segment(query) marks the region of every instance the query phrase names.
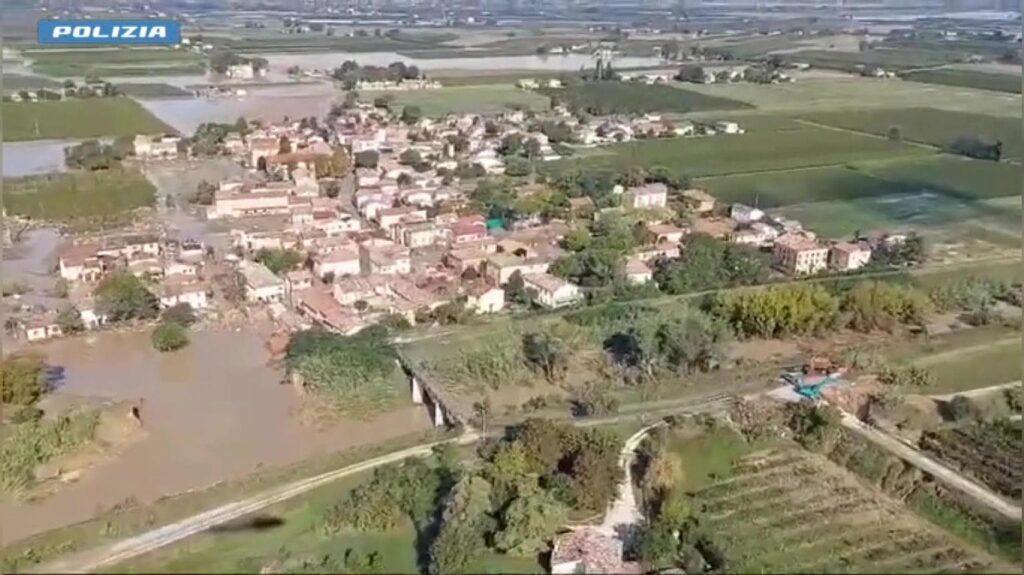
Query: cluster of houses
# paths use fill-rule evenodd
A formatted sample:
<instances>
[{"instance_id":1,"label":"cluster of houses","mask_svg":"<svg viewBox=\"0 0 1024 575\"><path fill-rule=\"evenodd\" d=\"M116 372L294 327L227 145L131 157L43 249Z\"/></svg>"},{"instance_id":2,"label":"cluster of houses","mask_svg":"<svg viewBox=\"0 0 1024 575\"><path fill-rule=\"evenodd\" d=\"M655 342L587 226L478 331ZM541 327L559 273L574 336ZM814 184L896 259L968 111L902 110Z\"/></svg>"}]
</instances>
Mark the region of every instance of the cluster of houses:
<instances>
[{"instance_id":1,"label":"cluster of houses","mask_svg":"<svg viewBox=\"0 0 1024 575\"><path fill-rule=\"evenodd\" d=\"M715 198L701 190L688 190L683 193L684 200L693 212L707 216L695 222L693 229L738 244L771 250L774 266L780 271L792 276L806 276L828 271L845 272L858 270L870 263L873 247L880 244L893 245L906 240L906 234L888 234L871 241L821 241L812 231L804 230L798 221L780 216L767 215L763 210L742 204L730 205L728 218L711 216L715 211Z\"/></svg>"},{"instance_id":2,"label":"cluster of houses","mask_svg":"<svg viewBox=\"0 0 1024 575\"><path fill-rule=\"evenodd\" d=\"M207 251L205 245L193 240L175 240L153 234L131 233L80 239L62 247L58 253L57 274L66 285L71 306L77 310L84 328L88 330L95 329L107 323L108 319L97 307L93 292L103 278L116 271L124 271L146 281L159 303L161 310L186 302L195 310L203 310L209 307L210 286L203 273L206 263ZM63 329L58 319L59 311L51 309L32 312L20 318L20 328L26 340L36 341L63 335Z\"/></svg>"}]
</instances>

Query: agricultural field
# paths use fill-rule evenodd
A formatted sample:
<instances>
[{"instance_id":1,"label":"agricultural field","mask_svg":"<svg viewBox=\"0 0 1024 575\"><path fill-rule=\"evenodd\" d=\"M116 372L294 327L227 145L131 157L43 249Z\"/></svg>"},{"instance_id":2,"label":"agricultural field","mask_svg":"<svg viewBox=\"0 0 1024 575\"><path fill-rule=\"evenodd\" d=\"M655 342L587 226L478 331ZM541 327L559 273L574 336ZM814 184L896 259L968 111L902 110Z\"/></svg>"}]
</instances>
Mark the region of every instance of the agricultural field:
<instances>
[{"instance_id":1,"label":"agricultural field","mask_svg":"<svg viewBox=\"0 0 1024 575\"><path fill-rule=\"evenodd\" d=\"M755 106L760 111L783 111L794 114L847 110L887 108L927 108L1021 118L1021 95L958 87L851 76L825 77L809 75L791 83L768 85L741 83L704 85L700 84L688 84L686 88L699 93L742 101Z\"/></svg>"},{"instance_id":2,"label":"agricultural field","mask_svg":"<svg viewBox=\"0 0 1024 575\"><path fill-rule=\"evenodd\" d=\"M877 66L889 70L896 70L943 65L963 60L963 55L946 50L935 50L915 48L880 48L863 52L832 51L826 50L809 50L793 52L789 56L792 61L809 63L816 67L844 70L853 70L860 66Z\"/></svg>"},{"instance_id":3,"label":"agricultural field","mask_svg":"<svg viewBox=\"0 0 1024 575\"><path fill-rule=\"evenodd\" d=\"M967 546L918 518L893 501L881 497L840 468L817 456L792 447L784 446L772 449L760 450L743 456L724 474L718 474L710 484L695 491L694 496L701 510L700 525L723 551L731 572L828 572L869 570L883 572L926 571L1002 568L993 557Z\"/></svg>"},{"instance_id":4,"label":"agricultural field","mask_svg":"<svg viewBox=\"0 0 1024 575\"><path fill-rule=\"evenodd\" d=\"M937 69L908 72L901 74L901 78L909 81L956 86L1020 94L1022 90L1021 76L995 72L986 72L960 69L944 68Z\"/></svg>"},{"instance_id":5,"label":"agricultural field","mask_svg":"<svg viewBox=\"0 0 1024 575\"><path fill-rule=\"evenodd\" d=\"M653 112L680 113L751 108L748 104L738 101L704 95L681 88L659 85L632 84L613 81L599 82L573 83L561 89L545 88L538 91L558 99L570 107L578 107L594 115L620 114Z\"/></svg>"},{"instance_id":6,"label":"agricultural field","mask_svg":"<svg viewBox=\"0 0 1024 575\"><path fill-rule=\"evenodd\" d=\"M153 205L155 195L155 188L138 169L116 169L112 170L89 172L70 172L58 174L4 180L4 203L8 213L29 218L71 224L86 224L90 222L121 221L134 209Z\"/></svg>"},{"instance_id":7,"label":"agricultural field","mask_svg":"<svg viewBox=\"0 0 1024 575\"><path fill-rule=\"evenodd\" d=\"M694 179L694 184L705 189L720 201L727 203L739 202L766 208L788 206L783 213L788 216L790 210L798 212L808 206L812 209L820 204L827 204L830 209L840 208L863 201L869 202L892 195L909 192L911 188L900 183L881 179L846 166L829 166L790 170L781 172L732 175ZM844 229L852 225L858 230L857 224L850 224L844 217L823 219L813 222L797 218L810 229L818 231L817 223Z\"/></svg>"},{"instance_id":8,"label":"agricultural field","mask_svg":"<svg viewBox=\"0 0 1024 575\"><path fill-rule=\"evenodd\" d=\"M569 169L622 171L632 166L651 168L662 166L680 175L695 177L764 172L781 172L802 168L833 166L854 162L926 155L932 152L919 147L855 133L805 126L801 129L774 131L756 131L745 134L692 138L678 138L638 141L604 147L605 154L578 160L565 160L548 163L540 167L541 172L556 173ZM827 197L828 191L822 190L822 199ZM801 197L797 201L807 201L808 197Z\"/></svg>"},{"instance_id":9,"label":"agricultural field","mask_svg":"<svg viewBox=\"0 0 1024 575\"><path fill-rule=\"evenodd\" d=\"M393 98L391 105L397 109L407 106L419 106L425 116L437 117L450 113L498 113L514 108L521 108L535 110L546 110L549 105L549 99L536 93L519 89L512 85L493 84L489 85L456 86L430 90L361 92L362 99L370 101L377 97L385 94Z\"/></svg>"},{"instance_id":10,"label":"agricultural field","mask_svg":"<svg viewBox=\"0 0 1024 575\"><path fill-rule=\"evenodd\" d=\"M6 141L15 141L47 139L88 138L132 136L142 133L152 134L174 132L172 128L158 119L141 105L128 97L76 99L58 101L5 103L4 137Z\"/></svg>"},{"instance_id":11,"label":"agricultural field","mask_svg":"<svg viewBox=\"0 0 1024 575\"><path fill-rule=\"evenodd\" d=\"M999 141L1003 142L1003 157L1009 159L1021 159L1021 132L1018 128L1020 115L1019 109L1016 122L988 115L963 112L959 113L928 108L850 111L801 115L801 119L839 128L885 136L892 127L898 127L905 140L925 143L946 149L957 138L963 136L975 136L991 142Z\"/></svg>"},{"instance_id":12,"label":"agricultural field","mask_svg":"<svg viewBox=\"0 0 1024 575\"><path fill-rule=\"evenodd\" d=\"M102 78L114 76L169 75L200 75L205 73L206 65L204 58L197 54L183 50L146 48L142 49L105 49L67 50L41 49L24 51L24 56L31 61L31 67L37 73L60 77L74 77L97 76Z\"/></svg>"},{"instance_id":13,"label":"agricultural field","mask_svg":"<svg viewBox=\"0 0 1024 575\"><path fill-rule=\"evenodd\" d=\"M1020 361L1022 350L1019 331L1001 326L986 326L958 330L926 338L888 345L883 354L887 361L896 364L908 364L927 369L934 377L934 384L928 388L915 390L920 393L931 394L954 393L1012 382L1020 379ZM960 278L967 277L967 272L960 272Z\"/></svg>"},{"instance_id":14,"label":"agricultural field","mask_svg":"<svg viewBox=\"0 0 1024 575\"><path fill-rule=\"evenodd\" d=\"M123 83L115 85L119 93L135 98L167 98L188 97L192 97L192 92L179 87L163 83Z\"/></svg>"},{"instance_id":15,"label":"agricultural field","mask_svg":"<svg viewBox=\"0 0 1024 575\"><path fill-rule=\"evenodd\" d=\"M12 93L24 90L34 91L42 88L58 88L63 84L53 79L43 77L4 73L2 79L3 91L5 94Z\"/></svg>"},{"instance_id":16,"label":"agricultural field","mask_svg":"<svg viewBox=\"0 0 1024 575\"><path fill-rule=\"evenodd\" d=\"M976 422L924 434L920 441L921 448L956 469L960 469L973 476L998 493L1019 503L1022 499L1022 481L1024 477L1024 461L1020 456L1024 444L1022 440L1022 424L1020 420L1015 421L1003 420Z\"/></svg>"}]
</instances>

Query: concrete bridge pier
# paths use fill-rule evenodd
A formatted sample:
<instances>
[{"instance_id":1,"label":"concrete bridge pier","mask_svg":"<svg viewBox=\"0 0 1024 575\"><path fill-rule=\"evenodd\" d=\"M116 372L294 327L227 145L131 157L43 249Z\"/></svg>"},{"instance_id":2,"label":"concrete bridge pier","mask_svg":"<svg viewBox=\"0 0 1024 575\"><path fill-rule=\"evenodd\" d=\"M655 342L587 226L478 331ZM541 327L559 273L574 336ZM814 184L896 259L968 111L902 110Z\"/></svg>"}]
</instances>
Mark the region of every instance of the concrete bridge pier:
<instances>
[{"instance_id":1,"label":"concrete bridge pier","mask_svg":"<svg viewBox=\"0 0 1024 575\"><path fill-rule=\"evenodd\" d=\"M410 376L411 392L411 398L413 403L418 405L424 403L423 396L423 390L422 386L415 376Z\"/></svg>"}]
</instances>

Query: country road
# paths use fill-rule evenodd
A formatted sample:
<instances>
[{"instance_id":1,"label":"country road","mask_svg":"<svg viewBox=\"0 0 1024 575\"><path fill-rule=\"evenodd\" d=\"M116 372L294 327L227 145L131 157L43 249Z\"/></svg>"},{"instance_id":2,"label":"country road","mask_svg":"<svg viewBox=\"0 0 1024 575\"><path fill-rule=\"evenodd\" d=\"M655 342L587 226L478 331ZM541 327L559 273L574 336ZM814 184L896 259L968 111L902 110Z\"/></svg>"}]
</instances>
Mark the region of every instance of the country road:
<instances>
[{"instance_id":1,"label":"country road","mask_svg":"<svg viewBox=\"0 0 1024 575\"><path fill-rule=\"evenodd\" d=\"M414 446L383 455L312 477L295 481L242 500L229 503L147 532L112 543L68 555L27 569L27 573L85 573L97 571L177 542L215 526L229 522L298 496L342 478L410 458L428 456L434 447L446 443L465 445L477 442L483 436L475 431L468 431L457 438ZM631 419L646 419L676 414L689 414L722 410L731 400L726 394L716 393L665 409L650 411L643 414L629 413L603 418L573 421L574 425L585 427L612 424ZM488 436L500 436L502 430L488 432Z\"/></svg>"},{"instance_id":2,"label":"country road","mask_svg":"<svg viewBox=\"0 0 1024 575\"><path fill-rule=\"evenodd\" d=\"M917 450L875 428L869 426L850 414L844 413L842 419L842 425L909 463L928 473L943 483L966 494L975 500L994 510L1009 519L1019 521L1022 516L1022 509L1000 497L987 488L938 462Z\"/></svg>"},{"instance_id":3,"label":"country road","mask_svg":"<svg viewBox=\"0 0 1024 575\"><path fill-rule=\"evenodd\" d=\"M86 573L104 569L117 563L169 545L210 528L233 520L303 494L344 477L414 457L422 457L430 454L434 447L446 443L469 444L477 441L480 437L474 432L468 432L457 438L424 444L400 450L315 476L290 483L240 501L233 502L127 539L74 554L48 563L38 565L26 571L32 573Z\"/></svg>"}]
</instances>

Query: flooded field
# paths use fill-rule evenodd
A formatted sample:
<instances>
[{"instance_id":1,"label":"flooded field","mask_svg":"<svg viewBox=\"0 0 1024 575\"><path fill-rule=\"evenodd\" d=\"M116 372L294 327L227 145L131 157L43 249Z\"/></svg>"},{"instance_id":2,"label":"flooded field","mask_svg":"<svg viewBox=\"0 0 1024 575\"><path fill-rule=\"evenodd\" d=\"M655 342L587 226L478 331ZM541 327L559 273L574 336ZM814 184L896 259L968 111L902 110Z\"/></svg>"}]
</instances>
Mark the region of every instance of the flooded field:
<instances>
[{"instance_id":1,"label":"flooded field","mask_svg":"<svg viewBox=\"0 0 1024 575\"><path fill-rule=\"evenodd\" d=\"M202 488L220 481L244 476L261 468L288 464L313 456L375 442L429 427L426 411L410 404L387 413L371 414L369 420L347 420L320 431L301 424L297 416L301 401L290 386L280 384L281 372L268 366L263 336L253 331L237 332L212 330L194 333L192 345L179 352L164 355L153 350L147 333L113 333L53 342L35 349L46 353L51 363L65 368L66 381L43 405L64 405L74 402L141 402L144 438L130 445L116 457L82 473L81 477L43 500L28 503L0 502L0 513L4 518L4 544L36 533L88 519L99 512L130 500L144 505L164 495Z\"/></svg>"},{"instance_id":2,"label":"flooded field","mask_svg":"<svg viewBox=\"0 0 1024 575\"><path fill-rule=\"evenodd\" d=\"M308 83L306 84L248 88L248 94L242 97L154 99L139 99L143 106L160 119L182 133L191 134L197 126L205 122L235 122L240 116L271 122L279 122L286 116L293 118L313 116L322 117L326 115L334 101L343 97L343 93L327 83Z\"/></svg>"}]
</instances>

